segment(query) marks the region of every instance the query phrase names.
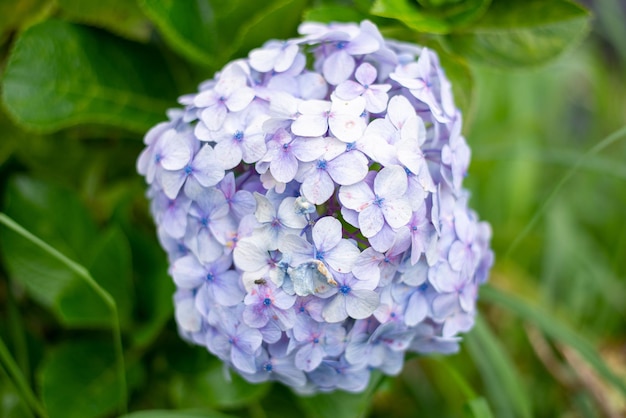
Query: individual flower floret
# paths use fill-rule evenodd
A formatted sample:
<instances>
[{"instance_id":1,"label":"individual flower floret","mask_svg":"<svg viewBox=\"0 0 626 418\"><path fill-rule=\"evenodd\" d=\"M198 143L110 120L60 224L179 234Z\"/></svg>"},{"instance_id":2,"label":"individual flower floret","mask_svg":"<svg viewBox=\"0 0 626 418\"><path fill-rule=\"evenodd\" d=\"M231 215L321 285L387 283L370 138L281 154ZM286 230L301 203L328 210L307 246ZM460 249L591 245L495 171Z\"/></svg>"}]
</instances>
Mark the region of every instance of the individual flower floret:
<instances>
[{"instance_id":1,"label":"individual flower floret","mask_svg":"<svg viewBox=\"0 0 626 418\"><path fill-rule=\"evenodd\" d=\"M407 187L407 174L401 166L386 166L374 177L373 186L364 181L352 185L340 187L339 197L342 204L346 207L358 212L358 226L365 237L369 238L378 234L386 224L392 228L399 228L404 226L409 222L411 215L411 205L405 194ZM389 248L394 242L386 242L383 247Z\"/></svg>"}]
</instances>

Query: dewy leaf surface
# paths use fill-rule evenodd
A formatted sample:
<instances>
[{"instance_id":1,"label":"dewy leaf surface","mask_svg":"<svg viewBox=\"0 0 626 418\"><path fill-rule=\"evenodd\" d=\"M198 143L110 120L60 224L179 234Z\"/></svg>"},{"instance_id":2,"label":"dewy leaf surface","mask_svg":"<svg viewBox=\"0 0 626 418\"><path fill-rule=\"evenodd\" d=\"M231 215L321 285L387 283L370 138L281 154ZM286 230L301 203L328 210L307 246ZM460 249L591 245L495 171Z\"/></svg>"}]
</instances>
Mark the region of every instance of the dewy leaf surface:
<instances>
[{"instance_id":1,"label":"dewy leaf surface","mask_svg":"<svg viewBox=\"0 0 626 418\"><path fill-rule=\"evenodd\" d=\"M589 23L589 14L581 7L567 0L545 1L541 0L519 1L496 0L485 15L469 29L446 35L446 44L454 52L474 62L486 65L510 68L531 65L538 65L552 59L572 45L577 43L586 34Z\"/></svg>"},{"instance_id":2,"label":"dewy leaf surface","mask_svg":"<svg viewBox=\"0 0 626 418\"><path fill-rule=\"evenodd\" d=\"M101 31L54 20L50 20L30 28L19 37L9 58L2 83L3 101L10 115L24 128L35 131L50 132L83 123L94 123L114 126L142 133L163 119L165 110L175 102L176 90L164 60L155 49L120 39Z\"/></svg>"}]
</instances>

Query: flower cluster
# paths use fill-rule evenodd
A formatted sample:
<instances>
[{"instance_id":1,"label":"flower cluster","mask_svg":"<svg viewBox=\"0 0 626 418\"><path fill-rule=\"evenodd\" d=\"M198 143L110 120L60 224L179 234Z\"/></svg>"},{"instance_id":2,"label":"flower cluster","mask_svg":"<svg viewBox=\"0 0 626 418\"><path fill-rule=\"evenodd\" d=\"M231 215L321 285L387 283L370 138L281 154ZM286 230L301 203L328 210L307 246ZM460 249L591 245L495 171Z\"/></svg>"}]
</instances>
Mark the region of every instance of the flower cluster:
<instances>
[{"instance_id":1,"label":"flower cluster","mask_svg":"<svg viewBox=\"0 0 626 418\"><path fill-rule=\"evenodd\" d=\"M153 127L145 137L146 148L138 159L138 169L150 185L151 210L176 283L175 314L183 338L203 346L251 382L278 380L302 392L342 390L359 392L366 387L372 369L393 375L401 371L405 353L449 353L458 350L459 334L472 328L478 286L485 281L494 258L489 245L492 230L467 207L468 193L461 187L471 153L461 132L462 121L436 54L426 48L384 39L374 24L365 20L358 25L305 23L299 27L301 38L269 42L243 59L231 62L194 94L179 98L184 109L170 111L170 120Z\"/></svg>"}]
</instances>

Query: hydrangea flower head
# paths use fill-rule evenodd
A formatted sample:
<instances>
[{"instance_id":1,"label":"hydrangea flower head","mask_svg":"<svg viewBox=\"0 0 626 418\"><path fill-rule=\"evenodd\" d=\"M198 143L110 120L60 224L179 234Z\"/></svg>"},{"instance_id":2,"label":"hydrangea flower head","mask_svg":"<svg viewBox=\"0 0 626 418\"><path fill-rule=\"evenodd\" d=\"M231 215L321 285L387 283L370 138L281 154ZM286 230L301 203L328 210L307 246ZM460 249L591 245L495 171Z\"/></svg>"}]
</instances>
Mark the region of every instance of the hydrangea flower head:
<instances>
[{"instance_id":1,"label":"hydrangea flower head","mask_svg":"<svg viewBox=\"0 0 626 418\"><path fill-rule=\"evenodd\" d=\"M137 169L148 181L152 212L177 290L173 300L181 337L205 347L250 382L279 381L302 393L339 390L363 391L374 369L393 376L401 371L406 352L447 354L458 350L460 335L473 327L478 286L486 280L493 261L490 227L468 208L468 193L461 186L469 164L470 150L461 132L462 118L452 98L451 87L435 53L428 49L383 38L374 24L366 20L358 25L305 23L299 27L301 38L268 42L245 58L231 62L212 79L202 84L198 93L181 97L182 110L170 112L170 119L146 133L146 147L138 159Z\"/></svg>"}]
</instances>

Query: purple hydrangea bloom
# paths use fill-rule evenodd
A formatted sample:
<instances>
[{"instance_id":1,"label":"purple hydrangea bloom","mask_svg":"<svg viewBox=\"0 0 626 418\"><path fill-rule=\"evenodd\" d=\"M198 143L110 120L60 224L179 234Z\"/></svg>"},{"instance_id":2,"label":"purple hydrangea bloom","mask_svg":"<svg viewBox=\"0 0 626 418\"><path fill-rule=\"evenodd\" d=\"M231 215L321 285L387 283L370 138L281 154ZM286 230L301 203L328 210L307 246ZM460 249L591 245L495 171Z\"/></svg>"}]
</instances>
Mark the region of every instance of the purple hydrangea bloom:
<instances>
[{"instance_id":1,"label":"purple hydrangea bloom","mask_svg":"<svg viewBox=\"0 0 626 418\"><path fill-rule=\"evenodd\" d=\"M199 92L179 98L184 108L168 112L169 121L158 124L144 138L146 147L137 160L137 171L147 178L151 212L177 288L173 298L180 335L191 343L201 345L250 382L278 381L301 393L364 390L374 369L393 376L401 371L406 352L447 354L458 350L462 334L473 327L479 286L486 281L495 256L490 248L491 228L468 207L468 192L461 187L472 155L461 132L462 118L452 99L451 87L433 50L385 39L373 23L304 23L299 27L301 38L270 42L226 66L215 78L199 85Z\"/></svg>"}]
</instances>

